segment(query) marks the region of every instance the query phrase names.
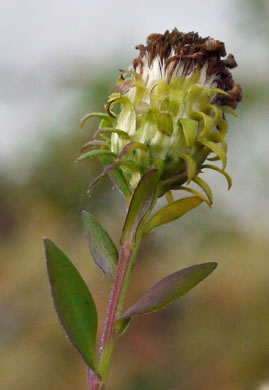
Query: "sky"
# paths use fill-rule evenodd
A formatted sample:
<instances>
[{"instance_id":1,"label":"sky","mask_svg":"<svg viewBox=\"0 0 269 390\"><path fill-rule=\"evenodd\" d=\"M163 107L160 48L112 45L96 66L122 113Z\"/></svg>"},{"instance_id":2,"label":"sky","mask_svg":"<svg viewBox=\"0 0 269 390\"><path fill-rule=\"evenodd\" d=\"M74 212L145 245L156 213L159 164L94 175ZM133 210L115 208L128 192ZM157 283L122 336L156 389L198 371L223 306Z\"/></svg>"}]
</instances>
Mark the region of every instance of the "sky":
<instances>
[{"instance_id":1,"label":"sky","mask_svg":"<svg viewBox=\"0 0 269 390\"><path fill-rule=\"evenodd\" d=\"M129 65L118 63L123 59L131 62L136 55L135 46L145 42L146 37L152 32L161 32L176 27L182 32L198 31L201 36L210 36L225 42L227 51L235 54L239 66L233 73L235 78L240 81L240 74L246 74L250 71L259 78L262 70L255 63L267 64L261 60L264 55L259 44L258 33L250 25L248 37L240 35L240 23L244 23L244 13L238 13L239 0L208 0L192 2L188 0L168 0L161 2L149 0L137 0L133 3L120 0L109 1L75 0L48 0L44 1L28 0L2 0L0 6L0 45L1 49L0 68L0 118L2 131L0 133L0 162L2 166L16 165L21 151L26 149L30 156L39 145L45 133L40 135L40 123L44 122L43 131L50 127L50 123L60 122L79 96L79 90L59 88L57 77L60 73L63 78L68 78L79 64L89 64L89 73L92 64L107 68L109 63L118 64L117 68ZM244 172L251 172L250 162L246 153L242 153L245 160L244 167L238 163L238 158L234 157L232 162L235 176L243 186L234 189L232 200L238 209L241 204L240 195L244 186ZM255 190L245 192L245 202L249 215L256 212L253 206ZM243 142L238 138L231 149L236 157L238 147L249 147L247 136L252 130L245 130ZM254 157L260 153L267 153L266 142L261 138L255 144ZM259 113L253 112L250 121ZM242 214L247 212L243 209Z\"/></svg>"},{"instance_id":2,"label":"sky","mask_svg":"<svg viewBox=\"0 0 269 390\"><path fill-rule=\"evenodd\" d=\"M64 91L56 86L55 74L59 71L68 77L70 70L80 62L99 63L104 66L112 59L117 64L116 56L130 58L130 63L136 54L134 49L135 45L145 42L145 38L152 32L162 32L175 27L184 32L196 30L203 36L212 36L229 43L229 51L236 51L236 41L231 39L232 33L229 23L229 8L236 0L217 1L211 0L192 2L184 0L170 0L163 2L137 0L133 6L122 0L111 1L59 0L34 1L30 0L14 0L2 1L0 7L0 45L2 54L0 61L0 80L2 92L0 92L0 117L2 130L0 134L0 160L4 163L14 159L14 152L38 143L40 127L35 125L42 120L49 122L50 118L56 119L61 117L77 97L75 91Z\"/></svg>"},{"instance_id":3,"label":"sky","mask_svg":"<svg viewBox=\"0 0 269 390\"><path fill-rule=\"evenodd\" d=\"M228 0L224 1L214 0L197 1L191 5L189 1L172 0L161 3L150 0L146 1L137 0L133 7L127 2L117 0L113 1L69 0L49 0L36 2L31 0L10 0L2 3L1 19L1 46L5 53L6 61L15 64L19 63L21 67L27 69L41 62L61 53L65 56L84 55L84 53L91 53L101 59L107 58L108 52L113 53L114 47L123 46L125 51L128 46L133 49L132 44L139 41L143 41L148 34L154 31L159 32L176 27L183 31L197 30L203 35L215 34L220 39L226 39L229 21L222 16L228 15L229 6L237 0Z\"/></svg>"}]
</instances>

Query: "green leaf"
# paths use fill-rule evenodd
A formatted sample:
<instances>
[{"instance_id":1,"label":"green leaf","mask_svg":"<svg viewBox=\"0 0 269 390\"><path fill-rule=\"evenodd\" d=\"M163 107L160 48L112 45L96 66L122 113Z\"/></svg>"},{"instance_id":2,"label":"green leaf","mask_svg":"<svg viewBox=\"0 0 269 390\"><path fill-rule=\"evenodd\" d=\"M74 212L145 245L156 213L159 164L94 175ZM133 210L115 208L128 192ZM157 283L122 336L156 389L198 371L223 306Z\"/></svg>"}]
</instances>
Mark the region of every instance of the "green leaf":
<instances>
[{"instance_id":1,"label":"green leaf","mask_svg":"<svg viewBox=\"0 0 269 390\"><path fill-rule=\"evenodd\" d=\"M85 153L80 156L76 161L80 161L89 158L96 157L108 155L110 156L117 157L116 154L108 150L103 150L99 149L97 150L93 150Z\"/></svg>"},{"instance_id":2,"label":"green leaf","mask_svg":"<svg viewBox=\"0 0 269 390\"><path fill-rule=\"evenodd\" d=\"M81 152L90 147L94 146L94 147L98 146L102 146L108 148L109 148L109 144L107 142L99 140L92 140L88 142L82 146L81 151Z\"/></svg>"},{"instance_id":3,"label":"green leaf","mask_svg":"<svg viewBox=\"0 0 269 390\"><path fill-rule=\"evenodd\" d=\"M84 125L87 120L91 118L99 118L108 121L111 125L114 121L115 123L114 117L113 119L110 115L103 113L99 113L93 112L95 113L89 113L84 116L83 117L80 122L80 125L82 129Z\"/></svg>"},{"instance_id":4,"label":"green leaf","mask_svg":"<svg viewBox=\"0 0 269 390\"><path fill-rule=\"evenodd\" d=\"M192 147L194 143L198 133L198 122L195 120L183 118L180 118L179 121L181 123L186 142L187 147L190 148Z\"/></svg>"},{"instance_id":5,"label":"green leaf","mask_svg":"<svg viewBox=\"0 0 269 390\"><path fill-rule=\"evenodd\" d=\"M221 118L220 118L217 123L218 127L219 130L221 135L225 138L227 134L228 130L228 125L226 121L227 120L225 120Z\"/></svg>"},{"instance_id":6,"label":"green leaf","mask_svg":"<svg viewBox=\"0 0 269 390\"><path fill-rule=\"evenodd\" d=\"M158 211L150 220L147 224L146 228L146 232L149 233L154 229L160 225L168 223L181 217L188 212L193 209L200 205L203 201L202 197L195 196L191 197L180 199L169 204Z\"/></svg>"},{"instance_id":7,"label":"green leaf","mask_svg":"<svg viewBox=\"0 0 269 390\"><path fill-rule=\"evenodd\" d=\"M206 138L208 137L211 130L214 126L214 120L210 117L212 116L207 115L203 112L199 112L195 111L191 113L191 117L197 120L202 120L203 122L203 128L200 134L199 135L199 139L204 138L202 137Z\"/></svg>"},{"instance_id":8,"label":"green leaf","mask_svg":"<svg viewBox=\"0 0 269 390\"><path fill-rule=\"evenodd\" d=\"M227 157L225 152L223 148L219 145L211 141L205 140L199 140L200 143L207 147L219 157L222 161L222 166L223 170L225 169L227 162Z\"/></svg>"},{"instance_id":9,"label":"green leaf","mask_svg":"<svg viewBox=\"0 0 269 390\"><path fill-rule=\"evenodd\" d=\"M167 113L160 113L156 116L157 122L158 130L163 133L167 135L167 136L171 136L173 133L173 121L171 115ZM159 104L159 97L157 97L157 100Z\"/></svg>"},{"instance_id":10,"label":"green leaf","mask_svg":"<svg viewBox=\"0 0 269 390\"><path fill-rule=\"evenodd\" d=\"M127 161L117 160L110 165L106 166L102 173L95 178L91 183L89 187L88 192L90 192L95 185L103 178L113 170L119 167L119 166L123 166L139 174L141 173L140 170L140 168L135 165L134 164ZM120 174L117 173L117 179L122 179L123 175L121 178ZM129 203L129 195L127 198L127 199Z\"/></svg>"},{"instance_id":11,"label":"green leaf","mask_svg":"<svg viewBox=\"0 0 269 390\"><path fill-rule=\"evenodd\" d=\"M228 185L228 191L232 186L232 179L230 175L228 173L216 166L208 164L206 164L201 167L201 169L202 169L206 168L214 170L222 174L226 178Z\"/></svg>"},{"instance_id":12,"label":"green leaf","mask_svg":"<svg viewBox=\"0 0 269 390\"><path fill-rule=\"evenodd\" d=\"M127 154L136 150L136 149L145 150L143 151L148 151L148 147L144 144L139 142L130 142L125 146L119 154L117 158L120 159Z\"/></svg>"},{"instance_id":13,"label":"green leaf","mask_svg":"<svg viewBox=\"0 0 269 390\"><path fill-rule=\"evenodd\" d=\"M138 230L144 218L150 210L153 205L156 196L156 192L157 186L159 182L159 169L152 169L145 174L141 179L133 194L127 216L125 222L123 230L121 239L121 243L128 241L135 243Z\"/></svg>"},{"instance_id":14,"label":"green leaf","mask_svg":"<svg viewBox=\"0 0 269 390\"><path fill-rule=\"evenodd\" d=\"M182 190L191 193L196 196L200 198L206 203L207 203L209 207L212 207L212 205L206 196L198 191L192 188L183 186L176 186L178 187L173 187L173 190Z\"/></svg>"},{"instance_id":15,"label":"green leaf","mask_svg":"<svg viewBox=\"0 0 269 390\"><path fill-rule=\"evenodd\" d=\"M160 281L147 292L132 306L120 317L121 320L128 319L138 315L145 314L160 310L164 308L171 303L185 294L205 278L217 267L217 263L213 262L209 263L205 263L192 266L181 270L166 277Z\"/></svg>"},{"instance_id":16,"label":"green leaf","mask_svg":"<svg viewBox=\"0 0 269 390\"><path fill-rule=\"evenodd\" d=\"M203 109L204 112L210 116L213 116L211 115L212 111L213 111L215 115L215 123L216 123L222 118L223 114L222 110L221 108L216 106L213 104L206 104L204 108Z\"/></svg>"},{"instance_id":17,"label":"green leaf","mask_svg":"<svg viewBox=\"0 0 269 390\"><path fill-rule=\"evenodd\" d=\"M123 174L120 169L118 169L116 165L114 168L108 171L108 174L112 182L126 198L128 202L129 202L131 195L128 184ZM99 159L105 167L111 166L112 163L113 165L113 161L111 157L107 156L99 156Z\"/></svg>"},{"instance_id":18,"label":"green leaf","mask_svg":"<svg viewBox=\"0 0 269 390\"><path fill-rule=\"evenodd\" d=\"M110 280L114 280L116 272L118 260L118 252L116 247L114 243L108 234L99 223L92 215L85 211L83 211L82 214L83 222L86 229L87 236L91 253L94 260L97 265L106 275Z\"/></svg>"},{"instance_id":19,"label":"green leaf","mask_svg":"<svg viewBox=\"0 0 269 390\"><path fill-rule=\"evenodd\" d=\"M186 182L187 176L188 178L188 174L187 170L176 175L162 181L160 183L158 187L158 197L160 197L170 190L177 186L179 186Z\"/></svg>"},{"instance_id":20,"label":"green leaf","mask_svg":"<svg viewBox=\"0 0 269 390\"><path fill-rule=\"evenodd\" d=\"M209 137L209 140L217 144L220 143L226 155L228 148L227 144L225 140L225 135L222 134L223 125L222 128L222 130L220 126L218 126L218 131L212 132ZM227 127L227 123L224 121L226 124Z\"/></svg>"},{"instance_id":21,"label":"green leaf","mask_svg":"<svg viewBox=\"0 0 269 390\"><path fill-rule=\"evenodd\" d=\"M53 242L48 239L44 239L48 272L54 304L60 321L69 339L73 345L81 355L90 368L96 371L96 344L97 322L97 314L95 304L91 295L85 283L72 263L66 256Z\"/></svg>"},{"instance_id":22,"label":"green leaf","mask_svg":"<svg viewBox=\"0 0 269 390\"><path fill-rule=\"evenodd\" d=\"M239 116L236 112L235 110L228 106L222 106L221 108L224 113L227 113L232 115L238 118Z\"/></svg>"},{"instance_id":23,"label":"green leaf","mask_svg":"<svg viewBox=\"0 0 269 390\"><path fill-rule=\"evenodd\" d=\"M115 119L110 116L106 114L103 114L108 116L108 119L101 119L100 124L99 122L98 128L102 129L104 128L108 128L112 125L112 121L115 121Z\"/></svg>"},{"instance_id":24,"label":"green leaf","mask_svg":"<svg viewBox=\"0 0 269 390\"><path fill-rule=\"evenodd\" d=\"M209 185L202 179L198 176L195 176L193 179L193 180L205 193L209 201L210 205L214 204L213 203L213 194L211 189Z\"/></svg>"},{"instance_id":25,"label":"green leaf","mask_svg":"<svg viewBox=\"0 0 269 390\"><path fill-rule=\"evenodd\" d=\"M187 183L188 184L189 184L195 175L196 171L196 163L195 161L190 155L181 153L180 152L179 157L183 159L186 165L188 178Z\"/></svg>"},{"instance_id":26,"label":"green leaf","mask_svg":"<svg viewBox=\"0 0 269 390\"><path fill-rule=\"evenodd\" d=\"M208 88L209 96L211 96L211 97L215 95L216 94L222 94L228 96L229 96L229 93L219 88Z\"/></svg>"},{"instance_id":27,"label":"green leaf","mask_svg":"<svg viewBox=\"0 0 269 390\"><path fill-rule=\"evenodd\" d=\"M117 334L117 336L120 336L124 334L129 326L131 321L131 318L127 318L125 319L121 319L117 321L116 320L115 327L119 328L118 329Z\"/></svg>"},{"instance_id":28,"label":"green leaf","mask_svg":"<svg viewBox=\"0 0 269 390\"><path fill-rule=\"evenodd\" d=\"M128 109L132 110L133 106L130 100L127 96L120 96L122 97L118 97L109 102L109 111L110 113L112 109L115 105L120 104Z\"/></svg>"},{"instance_id":29,"label":"green leaf","mask_svg":"<svg viewBox=\"0 0 269 390\"><path fill-rule=\"evenodd\" d=\"M105 134L116 134L124 138L129 139L130 139L130 137L128 133L122 130L114 128L100 128L94 133L93 138L95 138L100 135Z\"/></svg>"}]
</instances>

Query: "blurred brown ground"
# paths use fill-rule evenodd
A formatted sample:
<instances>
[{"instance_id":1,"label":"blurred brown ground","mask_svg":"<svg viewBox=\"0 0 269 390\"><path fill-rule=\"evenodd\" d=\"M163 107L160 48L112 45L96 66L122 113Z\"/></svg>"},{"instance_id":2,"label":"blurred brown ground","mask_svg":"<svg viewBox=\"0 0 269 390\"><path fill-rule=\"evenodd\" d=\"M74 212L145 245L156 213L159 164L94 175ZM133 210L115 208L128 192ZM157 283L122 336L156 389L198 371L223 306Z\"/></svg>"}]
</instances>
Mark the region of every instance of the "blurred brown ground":
<instances>
[{"instance_id":1,"label":"blurred brown ground","mask_svg":"<svg viewBox=\"0 0 269 390\"><path fill-rule=\"evenodd\" d=\"M210 277L186 296L163 311L134 320L126 334L122 336L117 347L110 380L112 389L171 389L238 390L252 388L268 377L269 349L269 316L268 301L269 247L267 239L260 234L241 233L239 229L231 224L229 230L221 225L217 228L202 223L212 211L205 208L192 214L151 236L142 248L133 277L128 301L132 302L159 279L172 272L190 264L217 260L220 266ZM109 284L92 262L85 237L80 228L77 212L63 211L45 197L33 196L25 210L17 202L15 210L10 209L9 221L0 221L10 224L9 231L1 240L2 275L1 302L1 351L0 360L2 389L26 390L30 389L49 390L86 388L86 367L64 336L53 309L46 272L42 241L42 236L48 235L72 258L90 287L100 313L99 332L103 323L109 291ZM123 214L120 198L116 195L104 205L98 205L94 199L102 197L101 193L112 190L108 182L87 202L89 210L95 209L98 217L116 239L120 232L113 222L122 220ZM187 228L184 237L184 223Z\"/></svg>"}]
</instances>

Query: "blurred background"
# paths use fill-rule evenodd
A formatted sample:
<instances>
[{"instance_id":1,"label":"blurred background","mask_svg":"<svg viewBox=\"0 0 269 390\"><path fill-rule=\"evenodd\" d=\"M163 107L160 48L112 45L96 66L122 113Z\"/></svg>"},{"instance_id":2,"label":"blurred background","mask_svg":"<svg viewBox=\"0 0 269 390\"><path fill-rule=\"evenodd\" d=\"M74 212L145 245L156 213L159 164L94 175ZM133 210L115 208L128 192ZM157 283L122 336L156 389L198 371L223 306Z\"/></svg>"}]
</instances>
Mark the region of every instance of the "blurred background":
<instances>
[{"instance_id":1,"label":"blurred background","mask_svg":"<svg viewBox=\"0 0 269 390\"><path fill-rule=\"evenodd\" d=\"M176 27L183 32L193 31L224 41L228 53L233 53L239 65L233 72L234 77L243 87L244 99L238 110L240 118L229 118L229 155L228 170L233 178L233 188L227 193L225 180L217 174L206 174L214 192L214 206L211 211L205 204L180 220L160 228L148 238L141 250L130 288L128 303L132 303L161 278L183 267L202 262L217 261L220 265L209 278L182 299L160 312L133 320L128 331L119 341L113 361L109 390L269 390L269 245L268 168L269 38L269 0L205 0L194 4L185 0L168 0L163 3L138 0L134 3L121 1L63 0L41 2L12 0L1 2L0 29L1 58L0 63L1 90L0 95L0 247L1 269L0 320L0 389L5 390L60 390L87 389L85 365L66 339L58 323L51 300L45 265L42 237L49 236L68 254L87 282L96 302L99 314L99 335L103 325L110 285L91 259L81 222L81 209L93 212L118 243L125 210L121 195L114 191L108 179L99 184L90 197L86 193L89 183L102 169L94 160L74 164L82 144L89 140L98 123L90 120L82 131L79 127L79 120L86 112L101 111L111 88L118 76L118 68L127 68L137 54L134 46L145 42L147 35Z\"/></svg>"}]
</instances>

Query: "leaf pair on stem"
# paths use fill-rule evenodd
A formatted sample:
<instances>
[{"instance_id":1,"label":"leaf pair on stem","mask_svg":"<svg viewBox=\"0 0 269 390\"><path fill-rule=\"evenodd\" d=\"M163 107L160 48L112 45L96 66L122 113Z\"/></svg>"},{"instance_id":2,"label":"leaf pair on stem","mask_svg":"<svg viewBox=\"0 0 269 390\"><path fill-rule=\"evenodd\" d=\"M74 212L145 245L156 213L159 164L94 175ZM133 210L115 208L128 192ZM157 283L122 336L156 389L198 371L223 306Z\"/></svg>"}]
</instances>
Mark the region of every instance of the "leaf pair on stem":
<instances>
[{"instance_id":1,"label":"leaf pair on stem","mask_svg":"<svg viewBox=\"0 0 269 390\"><path fill-rule=\"evenodd\" d=\"M52 241L45 239L45 246L50 284L56 310L60 321L70 341L79 352L98 380L104 375L100 367L105 366L109 369L109 362L102 363L102 358L110 361L113 348L110 353L102 357L102 351L107 345L101 345L101 351L97 360L96 352L97 314L95 303L89 290L82 278L72 263L67 257ZM161 280L147 292L133 305L123 312L118 302L123 301L126 292L123 288L125 275L121 276L122 281L117 280L117 271L120 266L118 251L110 236L93 216L84 211L83 219L92 256L95 262L110 280L117 284L118 291L117 302L112 302L114 314L112 317L113 323L109 325L117 328L117 338L125 331L132 318L138 315L150 313L162 309L186 293L211 273L216 267L217 263L206 263L192 266L174 273ZM126 247L130 248L130 254L134 260L142 237L157 227L180 217L203 202L200 197L194 196L172 202L150 217L153 208L157 199L157 188L159 181L159 173L158 169L152 169L145 174L140 181L132 197L125 222L120 242L121 250ZM92 390L101 389L97 380Z\"/></svg>"}]
</instances>

